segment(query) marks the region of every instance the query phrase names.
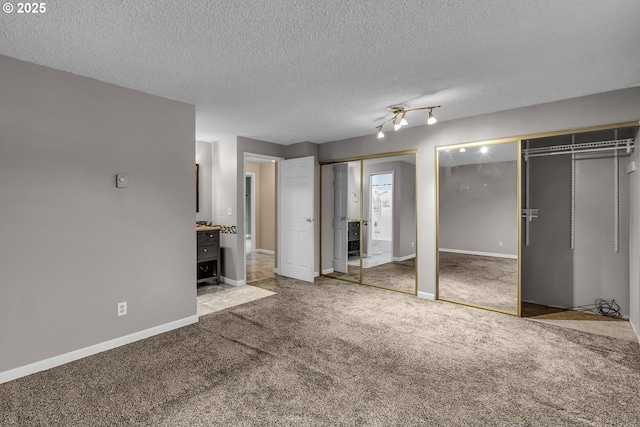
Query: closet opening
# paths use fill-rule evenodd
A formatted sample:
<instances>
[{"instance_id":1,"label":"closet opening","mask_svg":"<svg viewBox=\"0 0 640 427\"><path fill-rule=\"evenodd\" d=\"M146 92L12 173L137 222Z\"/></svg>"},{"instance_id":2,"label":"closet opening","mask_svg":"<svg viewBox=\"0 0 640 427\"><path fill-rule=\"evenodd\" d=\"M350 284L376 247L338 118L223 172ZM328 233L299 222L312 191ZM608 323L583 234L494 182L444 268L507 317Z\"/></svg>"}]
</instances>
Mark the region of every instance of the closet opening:
<instances>
[{"instance_id":1,"label":"closet opening","mask_svg":"<svg viewBox=\"0 0 640 427\"><path fill-rule=\"evenodd\" d=\"M521 245L522 255L522 314L526 317L552 317L558 319L583 319L585 312L599 313L603 307L611 317L628 318L630 301L629 274L630 175L635 168L635 162L630 161L639 126L614 125L610 127L526 139L522 139L522 192L523 196L522 211L523 236Z\"/></svg>"}]
</instances>

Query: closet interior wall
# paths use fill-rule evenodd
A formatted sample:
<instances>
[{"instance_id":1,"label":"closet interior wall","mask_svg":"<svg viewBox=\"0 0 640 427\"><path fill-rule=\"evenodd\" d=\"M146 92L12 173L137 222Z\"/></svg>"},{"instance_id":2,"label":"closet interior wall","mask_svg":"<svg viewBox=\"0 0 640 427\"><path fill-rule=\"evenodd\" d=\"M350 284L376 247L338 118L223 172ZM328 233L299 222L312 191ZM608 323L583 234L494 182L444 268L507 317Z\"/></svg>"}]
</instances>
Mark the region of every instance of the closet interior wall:
<instances>
[{"instance_id":1,"label":"closet interior wall","mask_svg":"<svg viewBox=\"0 0 640 427\"><path fill-rule=\"evenodd\" d=\"M557 307L575 307L592 304L599 298L617 301L623 316L629 316L629 238L630 180L625 168L630 159L624 151L620 153L618 173L619 193L619 238L618 253L614 249L614 160L611 152L577 155L575 171L575 249L571 249L571 155L555 155L529 158L529 208L540 210L538 216L530 222L529 246L522 238L521 266L522 282L522 301ZM572 135L529 140L529 148L572 144ZM613 130L575 134L575 143L602 141L614 139ZM618 138L635 138L635 129L619 129ZM523 192L526 185L523 172Z\"/></svg>"}]
</instances>

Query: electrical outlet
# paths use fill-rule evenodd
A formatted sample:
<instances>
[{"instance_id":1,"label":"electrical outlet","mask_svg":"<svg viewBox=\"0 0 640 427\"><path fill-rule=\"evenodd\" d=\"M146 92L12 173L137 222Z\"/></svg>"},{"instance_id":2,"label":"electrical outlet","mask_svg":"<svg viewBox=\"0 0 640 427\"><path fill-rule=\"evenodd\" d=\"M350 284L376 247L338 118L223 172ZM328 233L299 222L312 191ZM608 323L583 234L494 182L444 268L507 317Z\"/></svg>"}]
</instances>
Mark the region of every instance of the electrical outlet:
<instances>
[{"instance_id":1,"label":"electrical outlet","mask_svg":"<svg viewBox=\"0 0 640 427\"><path fill-rule=\"evenodd\" d=\"M127 302L121 302L117 304L117 314L118 316L122 316L127 314Z\"/></svg>"},{"instance_id":2,"label":"electrical outlet","mask_svg":"<svg viewBox=\"0 0 640 427\"><path fill-rule=\"evenodd\" d=\"M411 245L412 249L415 245L415 242L412 242Z\"/></svg>"},{"instance_id":3,"label":"electrical outlet","mask_svg":"<svg viewBox=\"0 0 640 427\"><path fill-rule=\"evenodd\" d=\"M499 247L502 247L503 246L503 242L501 241L498 242Z\"/></svg>"},{"instance_id":4,"label":"electrical outlet","mask_svg":"<svg viewBox=\"0 0 640 427\"><path fill-rule=\"evenodd\" d=\"M230 206L227 210L227 212L228 216L232 216L232 209Z\"/></svg>"}]
</instances>

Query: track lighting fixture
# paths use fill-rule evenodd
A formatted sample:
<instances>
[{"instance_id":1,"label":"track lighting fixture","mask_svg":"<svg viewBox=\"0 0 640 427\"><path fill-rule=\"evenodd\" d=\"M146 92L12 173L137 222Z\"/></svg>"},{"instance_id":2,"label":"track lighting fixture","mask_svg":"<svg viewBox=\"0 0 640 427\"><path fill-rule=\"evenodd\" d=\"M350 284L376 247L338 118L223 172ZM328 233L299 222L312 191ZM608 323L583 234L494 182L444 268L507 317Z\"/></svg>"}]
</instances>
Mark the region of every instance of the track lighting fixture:
<instances>
[{"instance_id":1,"label":"track lighting fixture","mask_svg":"<svg viewBox=\"0 0 640 427\"><path fill-rule=\"evenodd\" d=\"M394 115L390 118L377 127L378 132L377 135L378 138L383 138L384 134L382 130L383 126L390 122L393 124L395 131L399 130L403 126L407 126L408 122L406 119L406 114L409 112L419 110L429 110L427 124L431 125L437 122L437 121L433 114L433 110L442 107L438 105L436 106L423 107L411 108L406 108L402 106L396 106L387 108ZM400 115L400 121L397 120Z\"/></svg>"}]
</instances>

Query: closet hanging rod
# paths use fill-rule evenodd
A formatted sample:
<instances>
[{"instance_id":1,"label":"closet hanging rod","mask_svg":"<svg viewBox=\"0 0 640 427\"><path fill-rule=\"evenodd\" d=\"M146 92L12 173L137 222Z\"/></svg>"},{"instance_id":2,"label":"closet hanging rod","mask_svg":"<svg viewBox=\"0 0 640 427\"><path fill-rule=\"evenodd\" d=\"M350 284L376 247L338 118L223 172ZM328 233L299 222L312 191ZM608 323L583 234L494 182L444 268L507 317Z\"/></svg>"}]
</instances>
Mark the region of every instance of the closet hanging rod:
<instances>
[{"instance_id":1,"label":"closet hanging rod","mask_svg":"<svg viewBox=\"0 0 640 427\"><path fill-rule=\"evenodd\" d=\"M523 156L528 157L533 157L541 155L570 154L577 154L591 152L618 150L625 149L629 154L634 147L634 138L629 138L627 139L622 139L585 143L561 145L535 148L523 149L522 152Z\"/></svg>"},{"instance_id":2,"label":"closet hanging rod","mask_svg":"<svg viewBox=\"0 0 640 427\"><path fill-rule=\"evenodd\" d=\"M526 158L537 157L555 155L559 155L574 154L578 155L583 154L588 154L598 152L604 152L609 151L611 152L619 150L626 149L626 147L609 147L605 148L595 149L576 151L577 150L572 151L550 152L546 153L530 154L523 154ZM622 156L627 156L627 154L623 154Z\"/></svg>"},{"instance_id":3,"label":"closet hanging rod","mask_svg":"<svg viewBox=\"0 0 640 427\"><path fill-rule=\"evenodd\" d=\"M525 158L552 155L577 154L586 154L598 152L609 151L626 150L629 155L634 148L633 139L628 139L626 140L617 140L624 143L624 145L615 145L610 142L595 143L575 144L574 148L570 145L550 147L545 147L530 149L523 149L522 153Z\"/></svg>"}]
</instances>

